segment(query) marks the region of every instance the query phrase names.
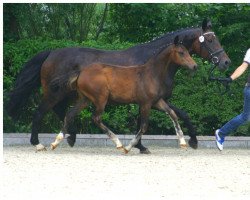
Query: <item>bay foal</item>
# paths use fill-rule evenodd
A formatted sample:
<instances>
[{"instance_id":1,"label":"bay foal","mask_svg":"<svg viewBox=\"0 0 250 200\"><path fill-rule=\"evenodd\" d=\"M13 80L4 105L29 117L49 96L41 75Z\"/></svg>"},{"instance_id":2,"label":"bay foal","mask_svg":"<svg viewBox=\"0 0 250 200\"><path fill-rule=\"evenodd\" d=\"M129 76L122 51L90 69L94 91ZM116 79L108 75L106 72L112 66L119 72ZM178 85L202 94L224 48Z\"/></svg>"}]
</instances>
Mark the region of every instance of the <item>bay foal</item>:
<instances>
[{"instance_id":1,"label":"bay foal","mask_svg":"<svg viewBox=\"0 0 250 200\"><path fill-rule=\"evenodd\" d=\"M73 88L75 85L79 95L79 99L77 103L72 109L68 111L64 120L63 134L67 133L69 125L77 114L88 105L89 101L93 103L95 107L95 111L93 115L93 119L96 125L104 131L115 144L117 148L125 151L125 153L129 152L138 142L142 135L146 132L148 125L148 121L151 107L167 113L173 122L181 147L185 147L187 146L176 114L162 98L170 94L171 94L173 85L172 81L177 70L182 66L192 70L196 69L197 65L188 52L186 48L178 43L179 38L176 36L173 44L168 45L161 50L158 54L153 56L146 64L126 67L119 66L119 67L101 63L94 63L84 68L75 76L70 79L70 84ZM116 135L102 122L101 117L107 103L113 103L113 102L125 104L133 103L139 105L140 113L140 129L133 140L129 144L128 146L124 147ZM60 133L57 137L55 142L50 145L52 149L56 148L63 137Z\"/></svg>"}]
</instances>

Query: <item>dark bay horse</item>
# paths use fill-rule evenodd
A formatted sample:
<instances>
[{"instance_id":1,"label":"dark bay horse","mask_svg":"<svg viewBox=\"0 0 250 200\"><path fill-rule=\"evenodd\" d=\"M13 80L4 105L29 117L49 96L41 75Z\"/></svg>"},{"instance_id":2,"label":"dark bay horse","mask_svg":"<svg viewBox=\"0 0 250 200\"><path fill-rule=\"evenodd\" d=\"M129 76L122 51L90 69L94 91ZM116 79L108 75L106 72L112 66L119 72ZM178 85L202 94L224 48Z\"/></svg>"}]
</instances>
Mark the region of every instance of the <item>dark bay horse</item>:
<instances>
[{"instance_id":1,"label":"dark bay horse","mask_svg":"<svg viewBox=\"0 0 250 200\"><path fill-rule=\"evenodd\" d=\"M38 135L39 127L44 116L49 110L53 109L58 116L63 121L70 99L76 99L76 92L65 86L57 87L50 87L51 81L65 77L68 81L74 72L91 64L96 62L100 62L113 65L123 65L125 66L143 64L154 54L159 52L164 45L171 43L176 35L180 35L180 39L191 54L196 54L203 58L213 62L222 70L229 68L230 60L224 51L215 35L211 30L212 26L210 21L204 20L202 24L202 28L188 28L166 34L159 38L147 43L138 45L125 50L113 51L100 50L88 48L64 48L51 51L45 51L38 54L29 61L26 64L21 72L18 76L16 81L14 90L10 93L8 102L6 108L8 114L14 118L18 118L28 98L34 89L42 86L44 96L42 101L34 115L32 123L32 132L30 141L32 145L35 145L37 150L45 150L44 146L39 143ZM171 108L175 111L179 118L183 120L188 129L188 133L190 137L189 144L192 148L197 148L196 131L191 122L187 114L183 111L171 105ZM70 135L67 140L70 145L74 145L77 130L72 126L69 131ZM140 142L137 145L141 152L149 152Z\"/></svg>"},{"instance_id":2,"label":"dark bay horse","mask_svg":"<svg viewBox=\"0 0 250 200\"><path fill-rule=\"evenodd\" d=\"M95 107L95 111L93 115L93 119L96 125L104 131L115 144L118 149L123 149L127 153L136 145L141 137L147 130L149 114L152 107L168 114L172 120L178 137L180 141L180 146L185 147L187 146L176 114L163 99L166 96L172 93L172 88L174 77L180 65L194 71L197 67L197 65L190 55L186 48L182 45L178 44L179 39L177 35L173 44L168 45L156 55L151 58L146 64L126 67L122 66L114 66L107 64L99 63L95 63L83 68L83 69L69 80L70 85L75 85L79 95L79 99L77 103L66 115L64 121L63 134L66 134L70 124L74 117L83 109L88 106L89 101L93 103ZM101 117L107 103L111 104L115 102L125 104L134 103L139 105L140 115L140 129L135 137L125 149L117 136L102 122ZM60 133L55 142L51 144L53 150L61 140Z\"/></svg>"}]
</instances>

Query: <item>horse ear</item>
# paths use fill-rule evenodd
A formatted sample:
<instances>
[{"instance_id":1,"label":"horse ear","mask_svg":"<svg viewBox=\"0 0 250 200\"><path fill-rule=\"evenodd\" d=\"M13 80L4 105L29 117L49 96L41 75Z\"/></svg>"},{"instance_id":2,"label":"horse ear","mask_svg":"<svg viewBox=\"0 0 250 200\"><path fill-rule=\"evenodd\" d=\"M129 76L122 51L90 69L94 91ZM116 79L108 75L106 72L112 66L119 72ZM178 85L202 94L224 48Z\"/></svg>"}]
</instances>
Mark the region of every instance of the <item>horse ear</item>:
<instances>
[{"instance_id":1,"label":"horse ear","mask_svg":"<svg viewBox=\"0 0 250 200\"><path fill-rule=\"evenodd\" d=\"M204 19L202 24L202 28L204 32L212 28L212 24L210 20L206 19Z\"/></svg>"},{"instance_id":2,"label":"horse ear","mask_svg":"<svg viewBox=\"0 0 250 200\"><path fill-rule=\"evenodd\" d=\"M178 45L179 41L179 36L177 35L174 39L174 44L177 45Z\"/></svg>"}]
</instances>

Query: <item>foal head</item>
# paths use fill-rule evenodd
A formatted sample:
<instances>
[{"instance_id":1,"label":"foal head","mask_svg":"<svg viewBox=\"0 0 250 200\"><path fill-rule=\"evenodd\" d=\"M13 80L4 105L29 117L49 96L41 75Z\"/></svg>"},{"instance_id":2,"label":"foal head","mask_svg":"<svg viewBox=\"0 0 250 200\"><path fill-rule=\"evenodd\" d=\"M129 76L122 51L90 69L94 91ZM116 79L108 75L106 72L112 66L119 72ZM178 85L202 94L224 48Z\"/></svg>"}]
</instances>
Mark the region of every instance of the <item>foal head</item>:
<instances>
[{"instance_id":1,"label":"foal head","mask_svg":"<svg viewBox=\"0 0 250 200\"><path fill-rule=\"evenodd\" d=\"M172 49L171 56L172 61L176 64L176 65L185 67L191 70L195 70L197 69L197 65L195 61L193 60L188 51L183 45L179 44L179 36L176 36L174 40L174 45Z\"/></svg>"}]
</instances>

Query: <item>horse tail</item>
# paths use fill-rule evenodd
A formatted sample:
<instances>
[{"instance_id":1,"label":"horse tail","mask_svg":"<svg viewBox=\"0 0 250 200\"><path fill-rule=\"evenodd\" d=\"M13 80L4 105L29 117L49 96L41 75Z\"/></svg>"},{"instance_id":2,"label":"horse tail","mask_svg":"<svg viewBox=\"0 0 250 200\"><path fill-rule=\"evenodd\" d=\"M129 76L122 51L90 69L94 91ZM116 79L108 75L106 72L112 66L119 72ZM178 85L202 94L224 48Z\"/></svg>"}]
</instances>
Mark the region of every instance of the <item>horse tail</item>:
<instances>
[{"instance_id":1,"label":"horse tail","mask_svg":"<svg viewBox=\"0 0 250 200\"><path fill-rule=\"evenodd\" d=\"M8 115L17 120L20 116L22 108L24 107L27 102L27 101L33 90L40 87L41 86L40 73L43 62L46 60L49 55L51 51L44 51L39 53L30 60L25 64L22 70L17 77L14 88L7 96L8 96L8 100L5 107L8 114Z\"/></svg>"},{"instance_id":2,"label":"horse tail","mask_svg":"<svg viewBox=\"0 0 250 200\"><path fill-rule=\"evenodd\" d=\"M78 74L76 74L70 78L68 84L71 89L76 89L77 87L77 81L80 74L79 72Z\"/></svg>"},{"instance_id":3,"label":"horse tail","mask_svg":"<svg viewBox=\"0 0 250 200\"><path fill-rule=\"evenodd\" d=\"M80 69L76 69L78 70L73 70L69 72L62 75L57 76L56 78L52 79L49 86L51 90L51 91L56 92L62 89L64 89L66 88L70 90L76 90L76 84L78 77L80 74Z\"/></svg>"}]
</instances>

